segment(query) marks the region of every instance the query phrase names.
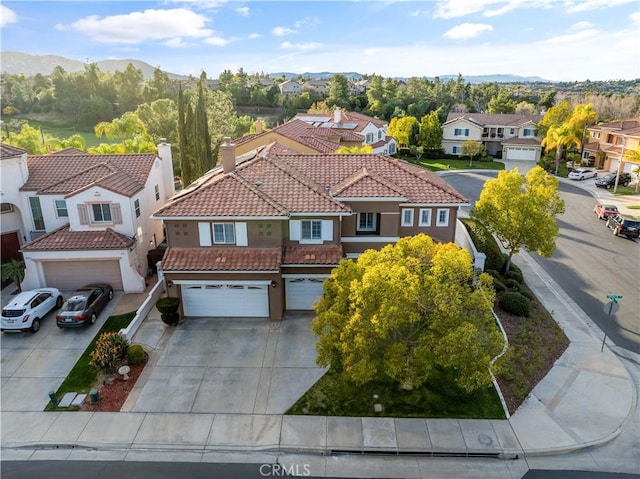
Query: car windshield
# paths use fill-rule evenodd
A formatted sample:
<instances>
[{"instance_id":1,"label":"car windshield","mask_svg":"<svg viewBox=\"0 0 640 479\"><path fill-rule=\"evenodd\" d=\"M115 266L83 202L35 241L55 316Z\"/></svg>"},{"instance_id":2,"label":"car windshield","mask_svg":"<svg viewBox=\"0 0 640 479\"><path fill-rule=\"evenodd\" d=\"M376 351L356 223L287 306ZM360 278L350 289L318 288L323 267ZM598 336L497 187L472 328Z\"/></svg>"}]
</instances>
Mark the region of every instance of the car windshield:
<instances>
[{"instance_id":1,"label":"car windshield","mask_svg":"<svg viewBox=\"0 0 640 479\"><path fill-rule=\"evenodd\" d=\"M3 309L2 312L2 316L5 317L9 318L14 317L18 317L22 316L25 312L27 310L23 309Z\"/></svg>"},{"instance_id":2,"label":"car windshield","mask_svg":"<svg viewBox=\"0 0 640 479\"><path fill-rule=\"evenodd\" d=\"M86 303L86 297L72 297L67 300L63 306L61 311L68 311L72 312L83 311L85 307Z\"/></svg>"},{"instance_id":3,"label":"car windshield","mask_svg":"<svg viewBox=\"0 0 640 479\"><path fill-rule=\"evenodd\" d=\"M624 222L625 227L636 228L640 227L640 221L625 219Z\"/></svg>"}]
</instances>

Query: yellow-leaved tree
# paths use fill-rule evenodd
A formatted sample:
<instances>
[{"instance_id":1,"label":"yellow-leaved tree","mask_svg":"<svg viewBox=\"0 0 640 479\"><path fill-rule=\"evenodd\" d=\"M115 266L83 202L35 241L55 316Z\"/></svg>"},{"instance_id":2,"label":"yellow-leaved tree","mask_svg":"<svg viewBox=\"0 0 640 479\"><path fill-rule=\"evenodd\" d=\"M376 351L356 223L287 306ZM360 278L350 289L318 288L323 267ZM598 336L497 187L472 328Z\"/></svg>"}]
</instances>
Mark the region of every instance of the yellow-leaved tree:
<instances>
[{"instance_id":1,"label":"yellow-leaved tree","mask_svg":"<svg viewBox=\"0 0 640 479\"><path fill-rule=\"evenodd\" d=\"M435 243L429 236L422 234L401 239L394 245L387 245L381 251L367 250L356 260L343 260L324 283L324 295L316 305L316 316L312 323L312 329L319 339L316 345L318 364L343 374L356 384L364 384L374 380L395 382L408 389L418 387L443 370L450 372L458 386L469 392L491 385L490 361L501 350L503 343L491 311L495 296L491 277L484 273L474 275L471 257L467 251L452 243Z\"/></svg>"},{"instance_id":2,"label":"yellow-leaved tree","mask_svg":"<svg viewBox=\"0 0 640 479\"><path fill-rule=\"evenodd\" d=\"M497 178L486 182L478 200L469 215L481 223L498 238L508 253L502 270L509 271L512 257L522 247L546 257L550 256L555 248L555 239L560 232L555 216L564 213L564 201L560 198L557 178L550 176L541 167L536 166L523 177L517 168L507 171L500 171Z\"/></svg>"}]
</instances>

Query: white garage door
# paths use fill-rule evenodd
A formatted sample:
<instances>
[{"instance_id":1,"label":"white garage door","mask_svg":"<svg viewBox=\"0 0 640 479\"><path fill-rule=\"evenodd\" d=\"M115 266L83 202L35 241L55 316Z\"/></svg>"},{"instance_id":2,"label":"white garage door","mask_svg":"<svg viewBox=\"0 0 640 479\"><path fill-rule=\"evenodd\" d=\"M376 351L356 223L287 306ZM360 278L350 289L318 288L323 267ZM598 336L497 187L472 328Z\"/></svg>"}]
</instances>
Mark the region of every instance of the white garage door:
<instances>
[{"instance_id":1,"label":"white garage door","mask_svg":"<svg viewBox=\"0 0 640 479\"><path fill-rule=\"evenodd\" d=\"M268 285L227 284L187 285L182 284L182 299L185 316L198 317L269 317Z\"/></svg>"},{"instance_id":2,"label":"white garage door","mask_svg":"<svg viewBox=\"0 0 640 479\"><path fill-rule=\"evenodd\" d=\"M114 290L122 290L123 287L119 261L115 260L91 261L72 260L61 262L42 262L46 286L57 288L61 290L72 290L90 283L107 283L111 285Z\"/></svg>"},{"instance_id":3,"label":"white garage door","mask_svg":"<svg viewBox=\"0 0 640 479\"><path fill-rule=\"evenodd\" d=\"M291 310L313 310L313 304L323 293L322 285L324 280L323 278L296 278L296 279L286 279L286 309Z\"/></svg>"},{"instance_id":4,"label":"white garage door","mask_svg":"<svg viewBox=\"0 0 640 479\"><path fill-rule=\"evenodd\" d=\"M536 160L536 150L532 148L508 148L506 151L506 160Z\"/></svg>"}]
</instances>

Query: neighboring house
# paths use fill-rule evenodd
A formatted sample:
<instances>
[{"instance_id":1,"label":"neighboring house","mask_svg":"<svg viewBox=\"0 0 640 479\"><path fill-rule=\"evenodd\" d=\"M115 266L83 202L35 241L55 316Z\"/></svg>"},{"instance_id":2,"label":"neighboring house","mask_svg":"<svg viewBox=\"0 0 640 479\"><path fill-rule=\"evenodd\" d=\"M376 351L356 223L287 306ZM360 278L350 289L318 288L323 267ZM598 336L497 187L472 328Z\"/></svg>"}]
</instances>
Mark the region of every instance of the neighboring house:
<instances>
[{"instance_id":1,"label":"neighboring house","mask_svg":"<svg viewBox=\"0 0 640 479\"><path fill-rule=\"evenodd\" d=\"M425 232L439 242L454 242L458 208L468 201L436 174L403 161L376 154L341 155L331 154L282 155L274 144L238 159L234 146L227 137L221 147L222 165L180 193L152 215L164 223L168 245L161 267L171 295L180 297L184 316L227 317L268 317L274 320L281 320L285 310L311 310L314 302L322 293L322 283L344 257L355 258L367 249L378 249L403 237Z\"/></svg>"},{"instance_id":2,"label":"neighboring house","mask_svg":"<svg viewBox=\"0 0 640 479\"><path fill-rule=\"evenodd\" d=\"M286 80L278 85L280 90L281 95L290 96L296 96L300 95L302 91L301 84L294 80Z\"/></svg>"},{"instance_id":3,"label":"neighboring house","mask_svg":"<svg viewBox=\"0 0 640 479\"><path fill-rule=\"evenodd\" d=\"M462 144L466 141L471 140L483 143L486 152L505 164L508 170L517 165L522 173L527 171L534 166L540 160L542 148L541 143L542 137L538 135L536 124L544 117L540 115L498 114L459 113L450 113L442 127L443 131L442 147L445 153L462 155Z\"/></svg>"},{"instance_id":4,"label":"neighboring house","mask_svg":"<svg viewBox=\"0 0 640 479\"><path fill-rule=\"evenodd\" d=\"M326 97L329 95L330 85L330 80L307 80L301 85L302 92L309 92L312 96L321 97Z\"/></svg>"},{"instance_id":5,"label":"neighboring house","mask_svg":"<svg viewBox=\"0 0 640 479\"><path fill-rule=\"evenodd\" d=\"M258 148L277 142L277 148L280 154L303 154L334 153L342 147L358 147L368 144L372 146L373 152L391 155L397 152L397 141L391 137L386 136L388 123L357 113L349 113L336 109L333 115L321 115L299 114L291 120L270 130L263 132L261 124L256 123L256 133L234 140L238 156L254 151Z\"/></svg>"},{"instance_id":6,"label":"neighboring house","mask_svg":"<svg viewBox=\"0 0 640 479\"><path fill-rule=\"evenodd\" d=\"M5 234L16 236L26 265L26 275L21 287L28 289L47 286L70 290L89 282L108 282L117 290L128 292L140 292L144 290L148 267L146 253L163 240L162 226L150 218L151 214L175 194L170 144L163 143L158 146L158 154L93 155L71 148L46 155L28 156L24 151L2 144L0 161L2 184L2 201L4 210L10 210L2 218L3 244Z\"/></svg>"},{"instance_id":7,"label":"neighboring house","mask_svg":"<svg viewBox=\"0 0 640 479\"><path fill-rule=\"evenodd\" d=\"M592 159L596 161L596 166L607 171L617 171L619 162L625 151L630 150L636 150L640 145L640 117L637 117L593 126L588 129L589 138L584 147L583 156L583 161L588 162ZM631 172L637 165L626 160L622 162L621 172Z\"/></svg>"}]
</instances>

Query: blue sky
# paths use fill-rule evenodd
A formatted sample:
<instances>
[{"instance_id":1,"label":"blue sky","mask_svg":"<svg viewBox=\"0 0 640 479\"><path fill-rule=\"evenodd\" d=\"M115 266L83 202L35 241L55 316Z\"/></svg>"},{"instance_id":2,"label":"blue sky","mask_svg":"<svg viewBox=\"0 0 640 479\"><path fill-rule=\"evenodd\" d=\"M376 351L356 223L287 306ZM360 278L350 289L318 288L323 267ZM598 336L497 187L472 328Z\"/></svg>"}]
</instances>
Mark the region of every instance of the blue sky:
<instances>
[{"instance_id":1,"label":"blue sky","mask_svg":"<svg viewBox=\"0 0 640 479\"><path fill-rule=\"evenodd\" d=\"M39 55L52 54L83 61L96 61L109 58L138 59L173 73L198 75L202 70L215 79L224 68L236 72L241 66L248 73L289 71L297 73L321 71L375 73L385 76L410 76L510 74L568 81L640 78L640 14L637 0L536 0L346 1L248 1L180 0L127 2L123 1L3 1L0 7L0 38L2 51L18 51Z\"/></svg>"}]
</instances>

